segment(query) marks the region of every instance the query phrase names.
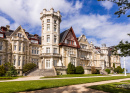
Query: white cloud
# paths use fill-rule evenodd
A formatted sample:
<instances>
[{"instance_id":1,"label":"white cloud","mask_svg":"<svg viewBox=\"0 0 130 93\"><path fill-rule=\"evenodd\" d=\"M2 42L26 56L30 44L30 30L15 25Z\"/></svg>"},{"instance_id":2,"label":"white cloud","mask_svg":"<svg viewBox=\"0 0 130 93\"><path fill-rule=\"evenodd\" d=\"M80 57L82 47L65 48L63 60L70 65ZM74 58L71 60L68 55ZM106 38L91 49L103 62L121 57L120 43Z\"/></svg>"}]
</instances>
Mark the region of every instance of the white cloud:
<instances>
[{"instance_id":1,"label":"white cloud","mask_svg":"<svg viewBox=\"0 0 130 93\"><path fill-rule=\"evenodd\" d=\"M113 3L109 1L101 1L101 5L104 7L108 10L112 8L113 7Z\"/></svg>"},{"instance_id":2,"label":"white cloud","mask_svg":"<svg viewBox=\"0 0 130 93\"><path fill-rule=\"evenodd\" d=\"M77 1L75 5L73 7L73 4L68 2L65 0L2 0L0 4L0 11L1 11L9 16L17 23L22 25L26 23L26 24L28 23L32 25L33 27L37 26L41 26L40 17L40 12L45 8L50 9L52 6L56 11L59 10L60 10L63 14L72 13L78 12L76 11L82 7L82 3L78 1Z\"/></svg>"},{"instance_id":3,"label":"white cloud","mask_svg":"<svg viewBox=\"0 0 130 93\"><path fill-rule=\"evenodd\" d=\"M3 26L11 24L10 23L8 20L1 16L0 17L0 25Z\"/></svg>"}]
</instances>

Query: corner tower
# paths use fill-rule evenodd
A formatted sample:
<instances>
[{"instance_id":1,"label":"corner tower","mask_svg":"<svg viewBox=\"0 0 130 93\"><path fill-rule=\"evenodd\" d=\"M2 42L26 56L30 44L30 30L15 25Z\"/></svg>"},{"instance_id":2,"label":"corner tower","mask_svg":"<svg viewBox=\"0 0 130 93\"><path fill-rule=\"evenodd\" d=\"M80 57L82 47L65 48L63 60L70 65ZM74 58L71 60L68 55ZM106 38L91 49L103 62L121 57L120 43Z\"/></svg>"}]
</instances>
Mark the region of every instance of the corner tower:
<instances>
[{"instance_id":1,"label":"corner tower","mask_svg":"<svg viewBox=\"0 0 130 93\"><path fill-rule=\"evenodd\" d=\"M42 9L44 10L40 13L40 17L42 24L42 30L41 34L42 33L41 37L42 41L41 39L42 43L41 41L42 47L42 54L43 58L42 61L43 67L41 68L50 69L54 66L56 65L57 66L62 65L59 62L60 58L58 57L60 57L59 52L59 46L60 32L60 28L61 18L60 11L55 12L53 8L51 8L50 11L45 10L47 9Z\"/></svg>"}]
</instances>

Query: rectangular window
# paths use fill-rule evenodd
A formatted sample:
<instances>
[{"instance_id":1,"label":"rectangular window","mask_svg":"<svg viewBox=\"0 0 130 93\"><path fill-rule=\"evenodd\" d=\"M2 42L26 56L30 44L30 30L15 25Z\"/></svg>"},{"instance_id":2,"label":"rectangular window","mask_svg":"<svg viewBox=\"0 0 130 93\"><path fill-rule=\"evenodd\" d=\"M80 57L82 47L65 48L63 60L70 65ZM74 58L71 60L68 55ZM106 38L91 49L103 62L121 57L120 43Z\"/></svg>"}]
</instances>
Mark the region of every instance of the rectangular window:
<instances>
[{"instance_id":1,"label":"rectangular window","mask_svg":"<svg viewBox=\"0 0 130 93\"><path fill-rule=\"evenodd\" d=\"M50 19L47 19L47 23L50 23Z\"/></svg>"},{"instance_id":2,"label":"rectangular window","mask_svg":"<svg viewBox=\"0 0 130 93\"><path fill-rule=\"evenodd\" d=\"M50 31L50 24L47 24L47 31Z\"/></svg>"},{"instance_id":3,"label":"rectangular window","mask_svg":"<svg viewBox=\"0 0 130 93\"><path fill-rule=\"evenodd\" d=\"M14 55L13 58L13 63L15 66L16 62L16 55Z\"/></svg>"},{"instance_id":4,"label":"rectangular window","mask_svg":"<svg viewBox=\"0 0 130 93\"><path fill-rule=\"evenodd\" d=\"M18 33L18 37L22 37L22 34L20 33Z\"/></svg>"},{"instance_id":5,"label":"rectangular window","mask_svg":"<svg viewBox=\"0 0 130 93\"><path fill-rule=\"evenodd\" d=\"M57 48L54 48L54 53L57 53Z\"/></svg>"},{"instance_id":6,"label":"rectangular window","mask_svg":"<svg viewBox=\"0 0 130 93\"><path fill-rule=\"evenodd\" d=\"M49 68L50 66L50 60L46 60L46 67Z\"/></svg>"},{"instance_id":7,"label":"rectangular window","mask_svg":"<svg viewBox=\"0 0 130 93\"><path fill-rule=\"evenodd\" d=\"M67 44L71 45L71 40L67 40Z\"/></svg>"},{"instance_id":8,"label":"rectangular window","mask_svg":"<svg viewBox=\"0 0 130 93\"><path fill-rule=\"evenodd\" d=\"M56 43L57 39L55 35L54 36L54 43Z\"/></svg>"},{"instance_id":9,"label":"rectangular window","mask_svg":"<svg viewBox=\"0 0 130 93\"><path fill-rule=\"evenodd\" d=\"M1 40L0 45L0 50L2 50L3 44Z\"/></svg>"},{"instance_id":10,"label":"rectangular window","mask_svg":"<svg viewBox=\"0 0 130 93\"><path fill-rule=\"evenodd\" d=\"M0 65L2 65L2 56L0 56Z\"/></svg>"},{"instance_id":11,"label":"rectangular window","mask_svg":"<svg viewBox=\"0 0 130 93\"><path fill-rule=\"evenodd\" d=\"M54 20L54 24L56 24L56 20Z\"/></svg>"},{"instance_id":12,"label":"rectangular window","mask_svg":"<svg viewBox=\"0 0 130 93\"><path fill-rule=\"evenodd\" d=\"M50 48L46 48L46 53L50 53Z\"/></svg>"},{"instance_id":13,"label":"rectangular window","mask_svg":"<svg viewBox=\"0 0 130 93\"><path fill-rule=\"evenodd\" d=\"M21 43L19 43L19 51L21 51Z\"/></svg>"},{"instance_id":14,"label":"rectangular window","mask_svg":"<svg viewBox=\"0 0 130 93\"><path fill-rule=\"evenodd\" d=\"M56 25L54 25L54 31L56 31Z\"/></svg>"},{"instance_id":15,"label":"rectangular window","mask_svg":"<svg viewBox=\"0 0 130 93\"><path fill-rule=\"evenodd\" d=\"M3 34L0 34L0 37L3 37Z\"/></svg>"},{"instance_id":16,"label":"rectangular window","mask_svg":"<svg viewBox=\"0 0 130 93\"><path fill-rule=\"evenodd\" d=\"M18 59L18 66L20 66L21 60L21 56L19 56Z\"/></svg>"},{"instance_id":17,"label":"rectangular window","mask_svg":"<svg viewBox=\"0 0 130 93\"><path fill-rule=\"evenodd\" d=\"M23 61L22 65L24 66L25 62L25 56L23 56Z\"/></svg>"},{"instance_id":18,"label":"rectangular window","mask_svg":"<svg viewBox=\"0 0 130 93\"><path fill-rule=\"evenodd\" d=\"M37 47L32 47L32 54L39 54L39 48Z\"/></svg>"},{"instance_id":19,"label":"rectangular window","mask_svg":"<svg viewBox=\"0 0 130 93\"><path fill-rule=\"evenodd\" d=\"M16 50L16 46L17 44L15 40L14 45L14 50Z\"/></svg>"},{"instance_id":20,"label":"rectangular window","mask_svg":"<svg viewBox=\"0 0 130 93\"><path fill-rule=\"evenodd\" d=\"M47 42L50 42L50 35L47 35Z\"/></svg>"},{"instance_id":21,"label":"rectangular window","mask_svg":"<svg viewBox=\"0 0 130 93\"><path fill-rule=\"evenodd\" d=\"M54 60L54 66L57 66L57 60Z\"/></svg>"}]
</instances>

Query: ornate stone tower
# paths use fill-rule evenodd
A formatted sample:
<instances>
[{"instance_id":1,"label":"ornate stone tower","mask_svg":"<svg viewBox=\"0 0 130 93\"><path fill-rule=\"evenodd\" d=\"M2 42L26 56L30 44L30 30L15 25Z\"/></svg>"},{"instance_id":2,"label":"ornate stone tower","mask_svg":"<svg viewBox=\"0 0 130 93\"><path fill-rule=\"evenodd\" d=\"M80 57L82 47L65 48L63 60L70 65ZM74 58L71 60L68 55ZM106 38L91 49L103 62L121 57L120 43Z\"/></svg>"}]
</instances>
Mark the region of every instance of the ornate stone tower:
<instances>
[{"instance_id":1,"label":"ornate stone tower","mask_svg":"<svg viewBox=\"0 0 130 93\"><path fill-rule=\"evenodd\" d=\"M59 64L60 58L59 51L59 47L60 31L60 26L61 18L60 11L55 12L53 8L51 8L50 11L45 10L47 9L42 9L44 10L40 13L40 17L42 24L42 33L41 37L42 41L41 39L42 49L42 58L43 56L42 63L42 68L45 69L43 68L47 69L51 69L53 66L57 66L61 65L61 61Z\"/></svg>"}]
</instances>

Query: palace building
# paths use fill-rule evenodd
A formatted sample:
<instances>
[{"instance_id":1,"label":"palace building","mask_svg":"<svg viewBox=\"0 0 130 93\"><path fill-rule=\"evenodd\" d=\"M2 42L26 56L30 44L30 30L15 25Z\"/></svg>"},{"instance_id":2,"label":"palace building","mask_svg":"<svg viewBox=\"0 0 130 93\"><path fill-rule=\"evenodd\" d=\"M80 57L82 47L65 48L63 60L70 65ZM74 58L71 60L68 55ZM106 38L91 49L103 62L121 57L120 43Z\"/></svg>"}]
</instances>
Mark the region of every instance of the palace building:
<instances>
[{"instance_id":1,"label":"palace building","mask_svg":"<svg viewBox=\"0 0 130 93\"><path fill-rule=\"evenodd\" d=\"M85 35L81 35L80 37L76 37L75 33L72 27L60 33L60 29L61 17L60 11L55 12L53 8L51 8L49 12L45 9L40 13L41 25L42 27L41 36L40 36L36 34L31 34L24 29L20 26L15 30L11 30L9 25L3 26L0 27L0 65L1 65L7 62L12 62L18 71L22 74L22 67L27 63L35 63L38 67L37 71L44 71L41 73L43 73L48 70L52 70L55 72L58 71L63 74L66 74L66 70L69 63L71 62L73 65L78 66L83 66L86 74L90 74L91 72L91 68L93 65L97 69L102 70L113 67L114 62L116 67L121 65L120 62L120 57L118 56L113 55L111 51L114 47L106 47L105 43L104 45L103 43L101 48L96 46L91 42L89 43ZM45 73L52 73L50 72L49 71Z\"/></svg>"}]
</instances>

